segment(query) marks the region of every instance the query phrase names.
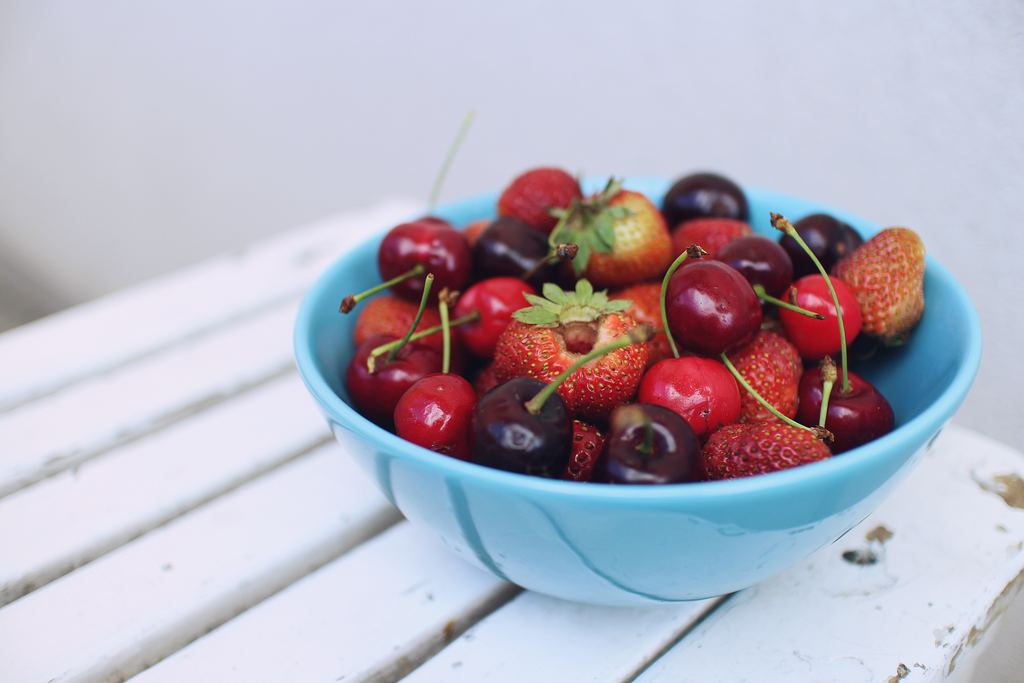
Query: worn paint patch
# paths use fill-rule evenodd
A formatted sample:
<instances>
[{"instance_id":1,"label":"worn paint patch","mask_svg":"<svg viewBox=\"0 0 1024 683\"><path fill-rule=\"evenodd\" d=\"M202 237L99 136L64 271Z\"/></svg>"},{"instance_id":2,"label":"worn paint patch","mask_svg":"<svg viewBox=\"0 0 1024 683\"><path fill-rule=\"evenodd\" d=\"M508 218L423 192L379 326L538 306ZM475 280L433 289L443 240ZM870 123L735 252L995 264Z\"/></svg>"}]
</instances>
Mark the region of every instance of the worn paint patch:
<instances>
[{"instance_id":1,"label":"worn paint patch","mask_svg":"<svg viewBox=\"0 0 1024 683\"><path fill-rule=\"evenodd\" d=\"M848 550L842 553L842 558L849 563L861 566L869 566L878 563L878 557L874 552L869 549L859 549L857 550Z\"/></svg>"},{"instance_id":2,"label":"worn paint patch","mask_svg":"<svg viewBox=\"0 0 1024 683\"><path fill-rule=\"evenodd\" d=\"M965 639L959 644L950 661L946 671L947 676L954 671L960 656L964 651L975 646L994 623L1004 613L1024 584L1024 571L1021 571L1009 582L995 599L980 624L972 625Z\"/></svg>"},{"instance_id":3,"label":"worn paint patch","mask_svg":"<svg viewBox=\"0 0 1024 683\"><path fill-rule=\"evenodd\" d=\"M982 481L978 481L979 486L984 490L988 492L994 493L1002 498L1007 505L1019 509L1024 509L1024 478L1014 473L995 476L991 482Z\"/></svg>"},{"instance_id":4,"label":"worn paint patch","mask_svg":"<svg viewBox=\"0 0 1024 683\"><path fill-rule=\"evenodd\" d=\"M899 663L897 666L896 675L890 676L887 680L888 683L897 683L901 680L906 678L910 672L908 667L904 663Z\"/></svg>"},{"instance_id":5,"label":"worn paint patch","mask_svg":"<svg viewBox=\"0 0 1024 683\"><path fill-rule=\"evenodd\" d=\"M869 542L873 541L882 544L893 538L894 534L892 531L883 525L879 525L866 533L865 537Z\"/></svg>"}]
</instances>

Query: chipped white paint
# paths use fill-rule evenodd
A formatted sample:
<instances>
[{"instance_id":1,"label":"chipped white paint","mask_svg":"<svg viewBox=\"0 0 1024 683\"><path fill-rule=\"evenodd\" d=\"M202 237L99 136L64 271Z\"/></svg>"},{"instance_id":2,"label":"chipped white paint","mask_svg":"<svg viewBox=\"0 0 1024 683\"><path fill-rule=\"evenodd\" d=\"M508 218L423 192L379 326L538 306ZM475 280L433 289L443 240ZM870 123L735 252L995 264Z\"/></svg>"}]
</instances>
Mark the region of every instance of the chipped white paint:
<instances>
[{"instance_id":1,"label":"chipped white paint","mask_svg":"<svg viewBox=\"0 0 1024 683\"><path fill-rule=\"evenodd\" d=\"M274 304L297 297L347 246L412 214L422 205L408 200L392 200L364 210L340 215L262 243L244 251L130 288L0 335L0 411L64 387L73 382L114 368L128 361Z\"/></svg>"},{"instance_id":2,"label":"chipped white paint","mask_svg":"<svg viewBox=\"0 0 1024 683\"><path fill-rule=\"evenodd\" d=\"M965 430L950 426L905 483L866 521L837 542L781 576L734 596L638 680L643 683L716 680L783 681L803 680L882 681L895 674L901 662L909 669L908 681L939 680L962 660L1001 607L996 602L1008 600L1020 587L1018 578L1024 569L1024 510L1008 506L1000 497L983 490L974 479L986 480L996 474L1024 473L1024 462L1017 452ZM854 550L870 551L878 557L875 564L859 566L842 559L843 552ZM865 538L881 524L894 534L885 544Z\"/></svg>"},{"instance_id":3,"label":"chipped white paint","mask_svg":"<svg viewBox=\"0 0 1024 683\"><path fill-rule=\"evenodd\" d=\"M627 681L677 639L690 627L718 604L718 599L653 608L618 608L575 604L532 593L523 593L500 610L486 618L404 680L413 683L497 681L527 681L540 679L558 681Z\"/></svg>"},{"instance_id":4,"label":"chipped white paint","mask_svg":"<svg viewBox=\"0 0 1024 683\"><path fill-rule=\"evenodd\" d=\"M0 554L0 606L59 576L255 476L325 440L330 434L297 376L289 375L151 436L20 491L0 500L0 548L18 549Z\"/></svg>"},{"instance_id":5,"label":"chipped white paint","mask_svg":"<svg viewBox=\"0 0 1024 683\"><path fill-rule=\"evenodd\" d=\"M206 408L244 389L292 370L290 328L297 306L289 302L235 325L224 328L74 385L47 398L0 415L0 439L5 457L0 458L0 497L27 484L73 466L101 452Z\"/></svg>"},{"instance_id":6,"label":"chipped white paint","mask_svg":"<svg viewBox=\"0 0 1024 683\"><path fill-rule=\"evenodd\" d=\"M394 520L396 514L338 447L333 443L253 483L244 486L0 609L0 669L6 682L78 682L120 680L167 656L221 623L315 569Z\"/></svg>"},{"instance_id":7,"label":"chipped white paint","mask_svg":"<svg viewBox=\"0 0 1024 683\"><path fill-rule=\"evenodd\" d=\"M433 653L468 625L514 593L513 587L458 559L431 536L405 522L313 574L164 661L134 680L140 683L171 683L181 681L339 681L393 680Z\"/></svg>"},{"instance_id":8,"label":"chipped white paint","mask_svg":"<svg viewBox=\"0 0 1024 683\"><path fill-rule=\"evenodd\" d=\"M143 670L142 681L392 680L409 672L413 681L631 680L887 680L902 662L909 682L961 675L1024 580L1024 510L1020 509L1022 455L953 426L892 497L862 526L791 571L716 606L709 602L647 610L594 608L524 593L503 604L516 590L450 557L426 532L403 524L361 545L398 518L338 446L316 447L326 430L291 370L290 334L296 296L348 242L410 213L412 204L395 204L329 221L247 252L104 299L0 337L0 576L0 630L0 681L118 681ZM856 566L842 557L876 556L877 562Z\"/></svg>"}]
</instances>

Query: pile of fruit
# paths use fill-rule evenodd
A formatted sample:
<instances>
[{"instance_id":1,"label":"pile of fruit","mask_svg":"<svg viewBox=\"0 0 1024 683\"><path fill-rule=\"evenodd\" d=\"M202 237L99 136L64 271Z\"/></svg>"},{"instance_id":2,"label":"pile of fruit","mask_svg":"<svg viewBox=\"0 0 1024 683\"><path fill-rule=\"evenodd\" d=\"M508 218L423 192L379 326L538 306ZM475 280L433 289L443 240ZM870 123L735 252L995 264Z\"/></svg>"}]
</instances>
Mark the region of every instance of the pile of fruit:
<instances>
[{"instance_id":1,"label":"pile of fruit","mask_svg":"<svg viewBox=\"0 0 1024 683\"><path fill-rule=\"evenodd\" d=\"M918 235L908 228L887 228L865 242L853 227L821 213L794 222L772 213L772 225L781 232L779 241L752 234L744 191L729 179L708 172L684 177L670 187L660 206L612 178L599 193L584 197L577 179L557 168L538 168L519 175L500 195L496 217L459 228L431 215L390 229L379 246L380 286L343 298L342 313L358 310L354 353L344 379L352 403L364 416L409 441L448 456L514 472L584 482L658 484L741 477L780 470L831 457L886 434L894 428L893 408L877 389L848 368L848 345L903 343L923 314L924 247Z\"/></svg>"}]
</instances>

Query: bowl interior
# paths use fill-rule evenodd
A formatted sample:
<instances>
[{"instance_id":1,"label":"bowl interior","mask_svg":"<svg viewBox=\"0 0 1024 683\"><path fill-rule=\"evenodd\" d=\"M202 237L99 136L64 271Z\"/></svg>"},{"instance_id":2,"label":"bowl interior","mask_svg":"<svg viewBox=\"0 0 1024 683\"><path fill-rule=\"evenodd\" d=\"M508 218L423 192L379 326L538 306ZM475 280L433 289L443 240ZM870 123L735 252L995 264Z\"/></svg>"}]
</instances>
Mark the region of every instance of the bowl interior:
<instances>
[{"instance_id":1,"label":"bowl interior","mask_svg":"<svg viewBox=\"0 0 1024 683\"><path fill-rule=\"evenodd\" d=\"M893 404L897 422L896 436L911 429L936 431L958 406L972 381L980 358L980 329L975 312L962 289L942 266L929 258L925 280L926 313L908 343L900 348L882 350L869 360L854 363L855 370L873 382ZM379 433L386 441L388 435L352 411L343 383L344 370L353 353L352 334L357 315L337 315L337 303L343 295L379 283L375 253L386 226L381 226L381 234L346 253L321 279L306 298L296 328L296 352L302 376L323 407L333 418ZM778 234L769 224L769 211L777 211L794 220L815 212L827 212L855 226L866 238L878 231L880 226L822 204L754 188L745 188L751 208L751 225L757 233L775 238ZM436 213L457 226L494 215L496 194L487 194L443 206ZM658 205L669 181L656 178L627 178L626 187L644 192ZM867 448L881 448L892 435L845 454L833 461L852 459ZM585 192L599 189L603 182L599 178L584 181ZM481 467L456 462L446 462L442 467ZM799 468L836 467L837 463L825 462ZM775 477L792 476L796 469L769 475ZM709 484L687 484L688 489ZM345 407L330 393L341 397ZM920 420L928 412L927 420Z\"/></svg>"}]
</instances>

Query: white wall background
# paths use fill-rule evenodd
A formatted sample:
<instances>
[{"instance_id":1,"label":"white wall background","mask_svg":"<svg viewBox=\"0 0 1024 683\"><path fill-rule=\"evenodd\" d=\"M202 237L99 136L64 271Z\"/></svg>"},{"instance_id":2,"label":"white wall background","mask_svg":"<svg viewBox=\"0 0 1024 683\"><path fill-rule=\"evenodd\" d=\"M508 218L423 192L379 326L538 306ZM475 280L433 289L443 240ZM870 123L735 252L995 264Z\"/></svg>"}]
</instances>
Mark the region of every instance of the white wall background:
<instances>
[{"instance_id":1,"label":"white wall background","mask_svg":"<svg viewBox=\"0 0 1024 683\"><path fill-rule=\"evenodd\" d=\"M552 162L593 173L676 175L701 168L719 169L740 181L819 198L883 223L912 225L924 235L928 248L962 278L983 314L986 353L979 383L959 419L1019 447L1024 445L1021 278L1024 181L1024 4L1017 0L929 3L875 0L852 3L672 2L384 2L0 0L0 326L54 310L338 210L398 194L425 197L437 164L465 110L476 107L479 120L446 185L447 197L491 189L529 165Z\"/></svg>"}]
</instances>

